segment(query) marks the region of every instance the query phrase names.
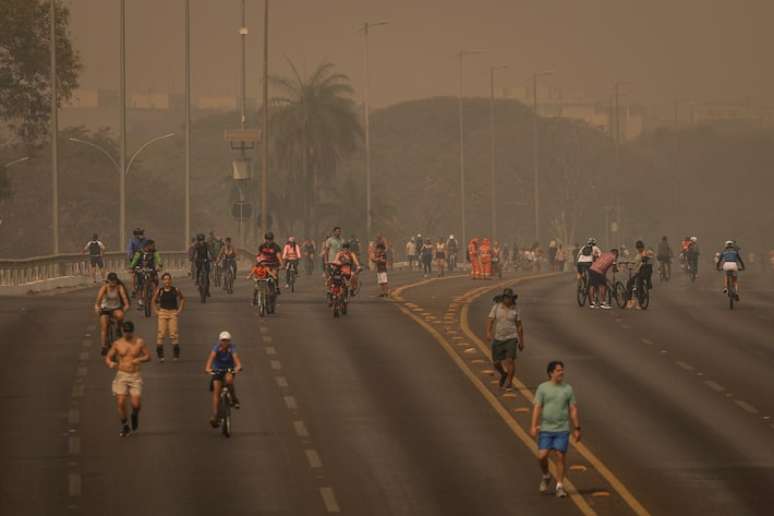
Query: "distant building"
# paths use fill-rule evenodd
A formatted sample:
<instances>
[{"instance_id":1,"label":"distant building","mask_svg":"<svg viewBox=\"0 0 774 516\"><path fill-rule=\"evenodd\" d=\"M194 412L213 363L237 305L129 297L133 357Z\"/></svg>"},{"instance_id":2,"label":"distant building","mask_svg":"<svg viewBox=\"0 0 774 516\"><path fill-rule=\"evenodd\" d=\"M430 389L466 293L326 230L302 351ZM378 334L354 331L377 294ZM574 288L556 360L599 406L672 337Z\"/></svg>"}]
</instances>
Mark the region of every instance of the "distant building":
<instances>
[{"instance_id":1,"label":"distant building","mask_svg":"<svg viewBox=\"0 0 774 516\"><path fill-rule=\"evenodd\" d=\"M237 109L237 98L230 96L201 96L196 101L196 107L201 110L220 111L233 111Z\"/></svg>"},{"instance_id":2,"label":"distant building","mask_svg":"<svg viewBox=\"0 0 774 516\"><path fill-rule=\"evenodd\" d=\"M170 99L168 94L160 93L145 93L141 94L130 94L127 103L127 107L130 109L157 110L169 110Z\"/></svg>"}]
</instances>

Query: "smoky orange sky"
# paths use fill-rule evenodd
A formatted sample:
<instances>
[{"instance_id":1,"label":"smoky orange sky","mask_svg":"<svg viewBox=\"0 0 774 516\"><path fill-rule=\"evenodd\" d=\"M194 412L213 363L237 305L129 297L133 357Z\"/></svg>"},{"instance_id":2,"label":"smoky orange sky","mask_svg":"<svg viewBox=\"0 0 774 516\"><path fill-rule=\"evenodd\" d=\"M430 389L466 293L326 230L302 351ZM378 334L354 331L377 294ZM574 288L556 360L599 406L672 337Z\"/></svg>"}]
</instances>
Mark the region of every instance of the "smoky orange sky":
<instances>
[{"instance_id":1,"label":"smoky orange sky","mask_svg":"<svg viewBox=\"0 0 774 516\"><path fill-rule=\"evenodd\" d=\"M509 65L498 77L499 86L520 87L534 70L552 69L550 86L572 95L606 99L615 80L631 81L628 94L633 101L652 104L668 104L677 99L697 101L749 99L767 105L774 82L771 53L774 43L774 2L767 0L275 0L271 1L270 73L288 74L287 57L309 72L320 62L329 60L350 77L359 91L363 80L362 38L356 28L364 21L390 20L390 24L371 31L371 105L382 106L409 99L441 95L457 95L457 65L453 55L460 49L487 49L487 53L466 61L465 95L487 96L490 65ZM127 0L128 89L132 91L183 92L183 0ZM192 0L192 95L237 95L239 90L239 0ZM84 88L118 88L119 0L67 0L72 12L72 32L85 66L81 81ZM263 0L247 0L249 96L257 96L262 47Z\"/></svg>"}]
</instances>

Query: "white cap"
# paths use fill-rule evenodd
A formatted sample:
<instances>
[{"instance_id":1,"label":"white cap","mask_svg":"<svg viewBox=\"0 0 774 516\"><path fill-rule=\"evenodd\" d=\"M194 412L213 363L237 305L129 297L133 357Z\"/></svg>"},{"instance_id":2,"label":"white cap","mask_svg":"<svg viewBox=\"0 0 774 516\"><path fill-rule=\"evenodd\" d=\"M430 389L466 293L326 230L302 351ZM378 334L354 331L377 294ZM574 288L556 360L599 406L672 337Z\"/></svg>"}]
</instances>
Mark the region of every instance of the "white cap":
<instances>
[{"instance_id":1,"label":"white cap","mask_svg":"<svg viewBox=\"0 0 774 516\"><path fill-rule=\"evenodd\" d=\"M219 335L219 340L231 340L232 338L231 334L227 331L222 331Z\"/></svg>"}]
</instances>

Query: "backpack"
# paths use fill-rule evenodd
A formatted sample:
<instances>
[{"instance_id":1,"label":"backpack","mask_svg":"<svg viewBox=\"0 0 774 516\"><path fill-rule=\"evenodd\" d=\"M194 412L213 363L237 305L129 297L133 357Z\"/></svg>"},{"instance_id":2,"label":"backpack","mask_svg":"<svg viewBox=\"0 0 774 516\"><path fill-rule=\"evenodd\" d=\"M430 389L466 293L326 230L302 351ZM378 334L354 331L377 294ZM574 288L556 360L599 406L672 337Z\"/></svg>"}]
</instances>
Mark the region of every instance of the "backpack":
<instances>
[{"instance_id":1,"label":"backpack","mask_svg":"<svg viewBox=\"0 0 774 516\"><path fill-rule=\"evenodd\" d=\"M591 256L593 252L593 247L589 245L586 245L582 248L581 253L584 256Z\"/></svg>"},{"instance_id":2,"label":"backpack","mask_svg":"<svg viewBox=\"0 0 774 516\"><path fill-rule=\"evenodd\" d=\"M93 256L97 256L100 255L101 249L99 242L95 240L96 241L93 241L89 242L88 246L89 254Z\"/></svg>"}]
</instances>

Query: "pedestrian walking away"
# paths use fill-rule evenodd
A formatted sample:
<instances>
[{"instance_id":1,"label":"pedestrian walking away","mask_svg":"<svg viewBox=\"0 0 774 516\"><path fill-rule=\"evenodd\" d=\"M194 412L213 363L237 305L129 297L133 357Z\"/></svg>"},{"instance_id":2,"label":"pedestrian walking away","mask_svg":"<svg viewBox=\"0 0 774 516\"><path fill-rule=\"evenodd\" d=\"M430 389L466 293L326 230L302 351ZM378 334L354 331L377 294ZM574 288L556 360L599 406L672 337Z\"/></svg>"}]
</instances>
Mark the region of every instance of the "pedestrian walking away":
<instances>
[{"instance_id":1,"label":"pedestrian walking away","mask_svg":"<svg viewBox=\"0 0 774 516\"><path fill-rule=\"evenodd\" d=\"M117 408L121 426L120 436L125 437L138 430L143 382L140 371L141 364L150 361L150 353L143 340L134 334L134 324L130 321L124 321L122 325L123 336L113 343L105 358L106 365L112 369L117 369L116 375L112 383L112 391L116 399ZM128 397L132 406L131 419L131 430L127 419L126 403Z\"/></svg>"},{"instance_id":2,"label":"pedestrian walking away","mask_svg":"<svg viewBox=\"0 0 774 516\"><path fill-rule=\"evenodd\" d=\"M157 356L162 363L165 359L164 346L164 340L167 335L173 346L173 356L174 360L178 360L180 356L179 333L178 317L182 311L185 301L183 294L177 287L173 286L171 274L167 272L161 276L162 285L154 294L153 302L157 315L157 329L156 348Z\"/></svg>"},{"instance_id":3,"label":"pedestrian walking away","mask_svg":"<svg viewBox=\"0 0 774 516\"><path fill-rule=\"evenodd\" d=\"M381 291L378 297L389 297L389 290L387 272L387 261L386 250L384 242L377 242L373 259L376 269L377 284L379 284Z\"/></svg>"},{"instance_id":4,"label":"pedestrian walking away","mask_svg":"<svg viewBox=\"0 0 774 516\"><path fill-rule=\"evenodd\" d=\"M524 347L523 325L516 304L517 296L511 288L505 288L503 293L495 298L495 303L489 313L486 330L486 337L491 343L491 355L494 368L500 373L499 385L501 389L511 390L515 369L515 362L517 354L517 346L519 351L523 351Z\"/></svg>"},{"instance_id":5,"label":"pedestrian walking away","mask_svg":"<svg viewBox=\"0 0 774 516\"><path fill-rule=\"evenodd\" d=\"M539 487L539 492L544 493L549 490L551 479L549 470L548 459L551 452L555 453L556 481L555 495L560 498L568 496L563 485L566 469L566 456L569 445L569 439L571 432L576 443L581 440L581 429L575 395L571 386L564 382L564 363L558 360L549 362L547 369L549 380L539 385L535 393L530 433L538 442L538 460L542 475ZM570 426L572 422L572 433Z\"/></svg>"},{"instance_id":6,"label":"pedestrian walking away","mask_svg":"<svg viewBox=\"0 0 774 516\"><path fill-rule=\"evenodd\" d=\"M97 282L97 269L99 269L99 273L102 280L105 281L104 260L105 246L99 239L97 233L94 233L91 240L87 242L82 251L82 255L88 253L89 257L89 263L94 284Z\"/></svg>"},{"instance_id":7,"label":"pedestrian walking away","mask_svg":"<svg viewBox=\"0 0 774 516\"><path fill-rule=\"evenodd\" d=\"M415 259L416 261L417 244L412 237L406 244L406 252L409 270L413 270Z\"/></svg>"}]
</instances>

